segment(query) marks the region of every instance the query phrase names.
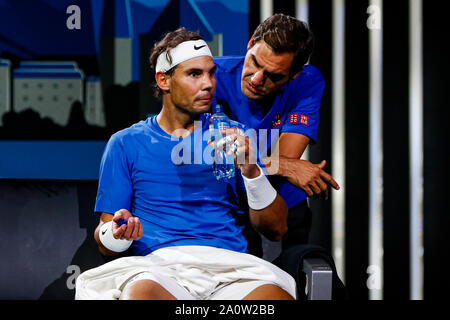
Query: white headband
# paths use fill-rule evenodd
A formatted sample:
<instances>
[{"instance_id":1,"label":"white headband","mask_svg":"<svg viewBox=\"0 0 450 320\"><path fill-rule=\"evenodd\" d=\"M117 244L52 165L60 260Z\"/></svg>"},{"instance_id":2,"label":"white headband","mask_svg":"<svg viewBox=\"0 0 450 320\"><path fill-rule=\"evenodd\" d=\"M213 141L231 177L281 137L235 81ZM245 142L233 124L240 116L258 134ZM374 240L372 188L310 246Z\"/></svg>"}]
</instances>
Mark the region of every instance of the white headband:
<instances>
[{"instance_id":1,"label":"white headband","mask_svg":"<svg viewBox=\"0 0 450 320\"><path fill-rule=\"evenodd\" d=\"M165 72L169 70L179 64L190 59L202 56L208 56L212 57L211 52L207 44L204 40L193 40L187 41L181 43L177 46L169 51L172 59L172 63L169 62L167 55L167 51L160 54L158 57L155 70L158 72Z\"/></svg>"}]
</instances>

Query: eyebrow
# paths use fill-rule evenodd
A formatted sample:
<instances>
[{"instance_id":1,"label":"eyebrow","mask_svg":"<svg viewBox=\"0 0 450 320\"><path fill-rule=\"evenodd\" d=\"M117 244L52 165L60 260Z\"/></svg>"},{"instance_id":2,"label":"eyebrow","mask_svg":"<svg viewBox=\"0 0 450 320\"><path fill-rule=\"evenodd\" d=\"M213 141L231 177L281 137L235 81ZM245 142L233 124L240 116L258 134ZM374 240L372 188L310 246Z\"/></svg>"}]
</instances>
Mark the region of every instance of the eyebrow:
<instances>
[{"instance_id":1,"label":"eyebrow","mask_svg":"<svg viewBox=\"0 0 450 320\"><path fill-rule=\"evenodd\" d=\"M251 54L251 57L255 65L259 68L261 68L261 66L256 59L255 55L253 54Z\"/></svg>"},{"instance_id":2,"label":"eyebrow","mask_svg":"<svg viewBox=\"0 0 450 320\"><path fill-rule=\"evenodd\" d=\"M203 69L199 68L190 68L184 71L187 73L196 72L203 73L204 71ZM217 68L217 66L215 66L211 68L208 72L208 73L212 73L213 72L214 74Z\"/></svg>"},{"instance_id":3,"label":"eyebrow","mask_svg":"<svg viewBox=\"0 0 450 320\"><path fill-rule=\"evenodd\" d=\"M281 73L275 73L264 70L264 74L271 78L283 78L285 75ZM257 68L262 68L262 67L258 62L254 54L251 54L251 57L254 63ZM279 79L275 80L278 81Z\"/></svg>"}]
</instances>

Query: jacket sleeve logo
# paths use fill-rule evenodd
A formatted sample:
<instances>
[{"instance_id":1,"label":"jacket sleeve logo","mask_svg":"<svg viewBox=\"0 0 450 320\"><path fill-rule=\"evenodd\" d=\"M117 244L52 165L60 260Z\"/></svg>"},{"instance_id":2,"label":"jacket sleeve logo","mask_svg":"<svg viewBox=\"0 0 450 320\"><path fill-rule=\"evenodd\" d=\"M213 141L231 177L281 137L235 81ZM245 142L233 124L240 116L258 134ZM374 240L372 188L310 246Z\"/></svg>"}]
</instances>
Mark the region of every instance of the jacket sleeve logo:
<instances>
[{"instance_id":1,"label":"jacket sleeve logo","mask_svg":"<svg viewBox=\"0 0 450 320\"><path fill-rule=\"evenodd\" d=\"M275 117L272 123L272 128L277 127L282 125L281 113L277 113L275 116Z\"/></svg>"},{"instance_id":2,"label":"jacket sleeve logo","mask_svg":"<svg viewBox=\"0 0 450 320\"><path fill-rule=\"evenodd\" d=\"M301 114L295 113L289 115L289 123L292 124L297 124L299 123L304 125L308 125L309 121L309 116Z\"/></svg>"},{"instance_id":3,"label":"jacket sleeve logo","mask_svg":"<svg viewBox=\"0 0 450 320\"><path fill-rule=\"evenodd\" d=\"M300 123L306 125L308 125L309 121L309 116L305 115L300 115Z\"/></svg>"}]
</instances>

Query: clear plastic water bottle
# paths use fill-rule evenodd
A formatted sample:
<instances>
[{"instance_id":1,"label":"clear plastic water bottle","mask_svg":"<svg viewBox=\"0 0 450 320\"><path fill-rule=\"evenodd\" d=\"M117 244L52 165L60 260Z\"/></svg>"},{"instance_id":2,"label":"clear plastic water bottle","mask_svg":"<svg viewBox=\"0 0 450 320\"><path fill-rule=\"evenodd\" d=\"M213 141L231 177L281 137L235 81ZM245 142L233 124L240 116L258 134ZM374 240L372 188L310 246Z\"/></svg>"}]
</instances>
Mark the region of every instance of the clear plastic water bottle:
<instances>
[{"instance_id":1,"label":"clear plastic water bottle","mask_svg":"<svg viewBox=\"0 0 450 320\"><path fill-rule=\"evenodd\" d=\"M235 173L234 159L234 155L227 155L226 149L214 148L214 152L213 171L215 176L217 180L224 179L228 179L234 177ZM210 126L211 139L216 146L216 142L225 137L220 131L231 127L230 120L227 115L223 111L222 105L217 104L214 108L214 112L212 116L211 115Z\"/></svg>"}]
</instances>

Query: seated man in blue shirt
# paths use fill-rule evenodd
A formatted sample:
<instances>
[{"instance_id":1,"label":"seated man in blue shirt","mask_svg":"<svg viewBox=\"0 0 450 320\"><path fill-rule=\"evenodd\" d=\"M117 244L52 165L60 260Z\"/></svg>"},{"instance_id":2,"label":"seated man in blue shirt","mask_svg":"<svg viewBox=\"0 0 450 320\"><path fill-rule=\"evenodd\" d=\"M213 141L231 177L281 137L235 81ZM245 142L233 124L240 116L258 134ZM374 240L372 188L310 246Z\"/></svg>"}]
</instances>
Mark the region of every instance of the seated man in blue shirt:
<instances>
[{"instance_id":1,"label":"seated man in blue shirt","mask_svg":"<svg viewBox=\"0 0 450 320\"><path fill-rule=\"evenodd\" d=\"M288 218L288 232L283 239L283 247L286 248L292 245L307 242L311 217L311 213L306 202L306 195L311 196L321 194L328 199L328 185L339 190L339 186L329 174L324 171L325 160L318 164L314 164L308 161L299 160L308 144L316 142L320 103L325 84L322 76L318 69L311 65L306 65L313 50L313 35L307 24L285 14L275 14L264 21L258 26L249 42L245 57L217 57L213 60L217 64L215 101L223 106L227 115L253 129L258 133L261 128L264 133L269 129L279 130L275 137L267 139L267 156L264 160L268 174L275 176L280 185L280 194L290 208ZM275 150L277 156L271 157L270 150ZM264 148L260 146L259 152L265 154Z\"/></svg>"},{"instance_id":2,"label":"seated man in blue shirt","mask_svg":"<svg viewBox=\"0 0 450 320\"><path fill-rule=\"evenodd\" d=\"M102 159L95 211L101 213L100 221L94 235L103 256L118 257L131 246L135 254L116 259L81 274L76 281L76 299L292 299L296 297L295 280L288 274L269 262L247 253L247 242L242 232L247 215L239 204L239 196L246 196L249 208L249 218L254 228L274 240L280 240L286 230L287 205L271 185L261 169L252 159L254 153L251 140L244 135L230 135L237 154L244 155L244 161L237 164L236 176L227 180L217 180L213 174L212 165L207 156L213 150L208 144L209 113L216 84L215 77L216 68L208 47L198 34L181 28L168 34L154 47L150 60L156 72L157 93L162 96L163 106L160 113L114 134L109 140Z\"/></svg>"}]
</instances>

